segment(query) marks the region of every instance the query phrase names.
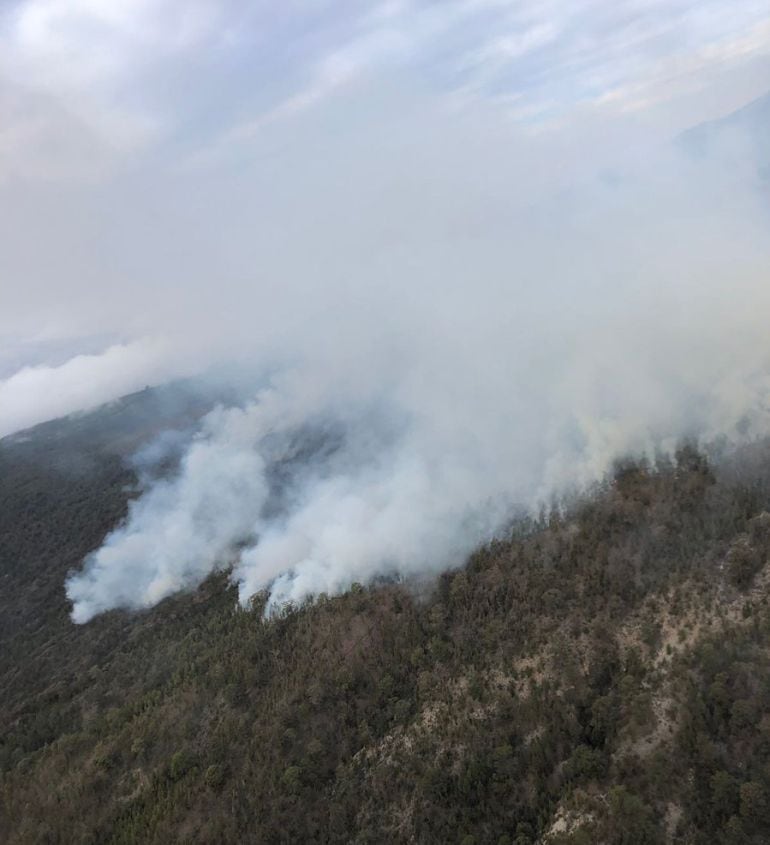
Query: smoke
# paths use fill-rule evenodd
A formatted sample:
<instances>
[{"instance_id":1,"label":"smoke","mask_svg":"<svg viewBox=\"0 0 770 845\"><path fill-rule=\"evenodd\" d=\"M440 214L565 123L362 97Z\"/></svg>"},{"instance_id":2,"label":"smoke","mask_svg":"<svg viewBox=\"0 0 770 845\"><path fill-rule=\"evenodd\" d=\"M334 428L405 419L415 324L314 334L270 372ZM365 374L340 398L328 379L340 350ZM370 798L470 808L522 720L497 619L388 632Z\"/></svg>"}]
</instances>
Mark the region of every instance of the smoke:
<instances>
[{"instance_id":1,"label":"smoke","mask_svg":"<svg viewBox=\"0 0 770 845\"><path fill-rule=\"evenodd\" d=\"M288 4L152 1L105 12L99 4L14 0L0 21L7 48L0 59L0 148L0 434L173 379L203 374L236 394L189 432L166 436L134 458L142 489L126 517L66 582L76 622L113 607L144 608L226 566L244 600L266 588L271 606L382 577L407 577L459 565L474 545L498 531L513 511L593 483L621 453L669 449L682 435L739 439L767 432L770 296L767 185L767 102L726 123L718 120L767 89L770 38L766 3L695 3L515 4L476 0L316 4L310 18ZM78 347L81 338L109 338L102 350Z\"/></svg>"},{"instance_id":2,"label":"smoke","mask_svg":"<svg viewBox=\"0 0 770 845\"><path fill-rule=\"evenodd\" d=\"M768 218L753 163L734 139L711 155L694 160L680 150L663 149L601 178L573 182L570 189L532 194L532 183L493 139L472 134L476 147L455 159L452 144L416 169L400 156L383 156L377 176L360 186L354 157L342 170L348 178L325 218L312 203L328 178L325 168L311 170L318 182L296 214L316 221L307 226L280 215L289 232L270 232L298 254L285 255L281 283L268 283L258 309L243 295L244 317L223 343L221 327L202 325L200 336L217 354L250 351L263 374L263 386L235 406L218 408L206 417L171 477L146 476L144 493L130 505L128 517L66 582L75 622L84 622L109 607L145 608L178 590L192 588L217 569L230 568L243 604L262 589L269 592L268 609L383 577L407 578L460 565L472 548L501 529L513 512L599 480L619 455L671 449L682 436L742 440L770 431L770 296ZM426 132L404 149L417 158L433 154Z\"/></svg>"},{"instance_id":3,"label":"smoke","mask_svg":"<svg viewBox=\"0 0 770 845\"><path fill-rule=\"evenodd\" d=\"M22 367L0 382L0 407L4 410L0 420L0 437L42 421L84 410L136 390L157 379L159 370L163 372L163 357L161 344L138 341L132 343L111 345L103 353L77 355L57 365L42 364Z\"/></svg>"},{"instance_id":4,"label":"smoke","mask_svg":"<svg viewBox=\"0 0 770 845\"><path fill-rule=\"evenodd\" d=\"M69 579L68 594L73 602L73 621L85 622L96 613L115 606L149 606L175 591L203 580L216 563L224 563L237 540L248 537L254 523L254 518L265 498L264 466L259 455L249 449L250 443L236 414L231 413L216 428L216 440L194 442L183 458L181 472L182 483L158 480L145 496L132 504L129 522L112 534L108 542L89 563L87 577ZM207 425L214 425L213 418L208 418Z\"/></svg>"}]
</instances>

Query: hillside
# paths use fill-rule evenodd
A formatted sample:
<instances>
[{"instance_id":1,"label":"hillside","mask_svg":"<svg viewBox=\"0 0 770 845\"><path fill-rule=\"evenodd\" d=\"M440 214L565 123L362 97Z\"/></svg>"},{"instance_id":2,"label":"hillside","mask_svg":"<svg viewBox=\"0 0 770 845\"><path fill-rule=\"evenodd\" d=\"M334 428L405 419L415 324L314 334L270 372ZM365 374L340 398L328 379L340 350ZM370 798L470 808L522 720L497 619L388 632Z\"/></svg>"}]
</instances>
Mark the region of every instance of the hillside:
<instances>
[{"instance_id":1,"label":"hillside","mask_svg":"<svg viewBox=\"0 0 770 845\"><path fill-rule=\"evenodd\" d=\"M223 573L145 613L110 612L81 627L69 622L63 579L124 515L134 479L124 455L158 429L129 402L112 407L114 429L102 429L98 413L0 442L0 840L7 843L496 843L576 845L595 843L764 843L770 826L770 443L757 443L710 462L690 445L653 467L627 461L585 500L512 527L510 535L476 551L464 568L423 585L383 584L305 605L265 622L259 595L248 612L240 609ZM178 404L164 425L180 423Z\"/></svg>"}]
</instances>

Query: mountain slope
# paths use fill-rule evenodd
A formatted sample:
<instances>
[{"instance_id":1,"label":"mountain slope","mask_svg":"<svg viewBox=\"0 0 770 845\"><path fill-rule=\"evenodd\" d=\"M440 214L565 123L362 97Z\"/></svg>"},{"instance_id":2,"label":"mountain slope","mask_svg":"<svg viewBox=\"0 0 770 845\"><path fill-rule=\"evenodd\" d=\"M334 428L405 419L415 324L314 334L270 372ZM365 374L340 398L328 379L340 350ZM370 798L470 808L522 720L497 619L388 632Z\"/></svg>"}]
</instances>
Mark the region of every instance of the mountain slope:
<instances>
[{"instance_id":1,"label":"mountain slope","mask_svg":"<svg viewBox=\"0 0 770 845\"><path fill-rule=\"evenodd\" d=\"M5 842L279 842L550 843L765 842L770 823L770 570L770 443L758 443L712 465L691 446L654 468L627 462L585 502L512 528L511 536L478 550L464 568L425 586L385 584L318 601L265 622L259 596L249 611L240 610L224 574L143 614L107 613L84 627L69 623L63 578L125 512L133 474L110 449L95 449L88 464L55 461L56 447L39 451L34 437L0 445L0 802L0 839Z\"/></svg>"},{"instance_id":2,"label":"mountain slope","mask_svg":"<svg viewBox=\"0 0 770 845\"><path fill-rule=\"evenodd\" d=\"M753 100L741 108L721 118L698 125L682 133L678 140L682 148L696 155L701 156L712 154L720 150L733 149L742 156L749 152L755 159L759 173L765 182L770 178L770 91L766 94Z\"/></svg>"}]
</instances>

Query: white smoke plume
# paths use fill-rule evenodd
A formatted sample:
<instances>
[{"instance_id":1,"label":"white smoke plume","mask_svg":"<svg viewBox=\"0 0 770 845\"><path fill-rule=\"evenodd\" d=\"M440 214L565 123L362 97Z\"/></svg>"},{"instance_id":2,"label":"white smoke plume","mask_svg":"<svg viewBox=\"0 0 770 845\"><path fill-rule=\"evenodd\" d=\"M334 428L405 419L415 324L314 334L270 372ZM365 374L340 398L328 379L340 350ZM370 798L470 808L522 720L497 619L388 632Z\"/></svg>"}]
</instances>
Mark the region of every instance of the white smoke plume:
<instances>
[{"instance_id":1,"label":"white smoke plume","mask_svg":"<svg viewBox=\"0 0 770 845\"><path fill-rule=\"evenodd\" d=\"M758 0L526 4L488 0L384 0L301 3L158 0L120 4L10 0L0 23L0 434L182 376L221 374L240 399L206 418L192 442L169 436L136 457L143 491L119 525L66 583L76 622L113 607L143 608L228 566L244 600L265 587L274 605L384 576L408 576L460 564L475 544L501 528L513 510L594 482L620 454L670 448L682 435L752 437L767 431L770 360L770 245L767 196L770 54L770 12ZM175 475L144 469L169 443L181 455ZM724 124L710 124L762 95L765 103ZM78 340L109 337L102 354Z\"/></svg>"},{"instance_id":2,"label":"white smoke plume","mask_svg":"<svg viewBox=\"0 0 770 845\"><path fill-rule=\"evenodd\" d=\"M366 277L340 300L332 297L290 332L283 366L276 366L269 384L243 405L209 414L174 478L154 482L132 506L128 518L67 582L75 622L84 622L108 607L146 608L177 590L194 587L217 568L230 567L243 603L260 590L269 590L268 609L385 576L408 577L460 565L473 547L499 530L518 506L528 507L601 478L618 456L673 448L682 436L748 438L770 432L770 339L765 326L770 307L770 240L762 196L731 147L731 171L675 154L662 155L609 185L589 183L571 197L560 196L497 230L487 219L472 235L418 244L386 267L371 266ZM320 457L301 443L320 430L335 444ZM269 506L276 471L282 476L278 506Z\"/></svg>"},{"instance_id":3,"label":"white smoke plume","mask_svg":"<svg viewBox=\"0 0 770 845\"><path fill-rule=\"evenodd\" d=\"M0 408L4 409L0 422L0 437L30 426L40 421L63 416L90 408L136 390L157 379L159 372L164 373L163 352L160 344L138 341L133 343L112 345L103 352L95 354L79 354L57 365L43 364L22 367L0 382Z\"/></svg>"}]
</instances>

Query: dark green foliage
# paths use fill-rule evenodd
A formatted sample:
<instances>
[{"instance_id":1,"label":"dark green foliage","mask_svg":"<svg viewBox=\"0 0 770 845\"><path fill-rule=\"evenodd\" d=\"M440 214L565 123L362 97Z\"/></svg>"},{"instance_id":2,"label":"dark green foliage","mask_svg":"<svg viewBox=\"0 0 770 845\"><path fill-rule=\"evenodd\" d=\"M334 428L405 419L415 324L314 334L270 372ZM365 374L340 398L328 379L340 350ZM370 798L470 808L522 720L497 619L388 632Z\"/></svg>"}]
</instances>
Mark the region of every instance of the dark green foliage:
<instances>
[{"instance_id":1,"label":"dark green foliage","mask_svg":"<svg viewBox=\"0 0 770 845\"><path fill-rule=\"evenodd\" d=\"M738 589L745 590L751 585L755 575L764 563L758 550L751 546L747 538L742 538L733 544L727 556L727 573L729 581Z\"/></svg>"},{"instance_id":2,"label":"dark green foliage","mask_svg":"<svg viewBox=\"0 0 770 845\"><path fill-rule=\"evenodd\" d=\"M630 792L626 787L620 785L611 787L608 795L609 815L605 841L610 845L654 845L663 841L662 831L654 810L637 795Z\"/></svg>"}]
</instances>

